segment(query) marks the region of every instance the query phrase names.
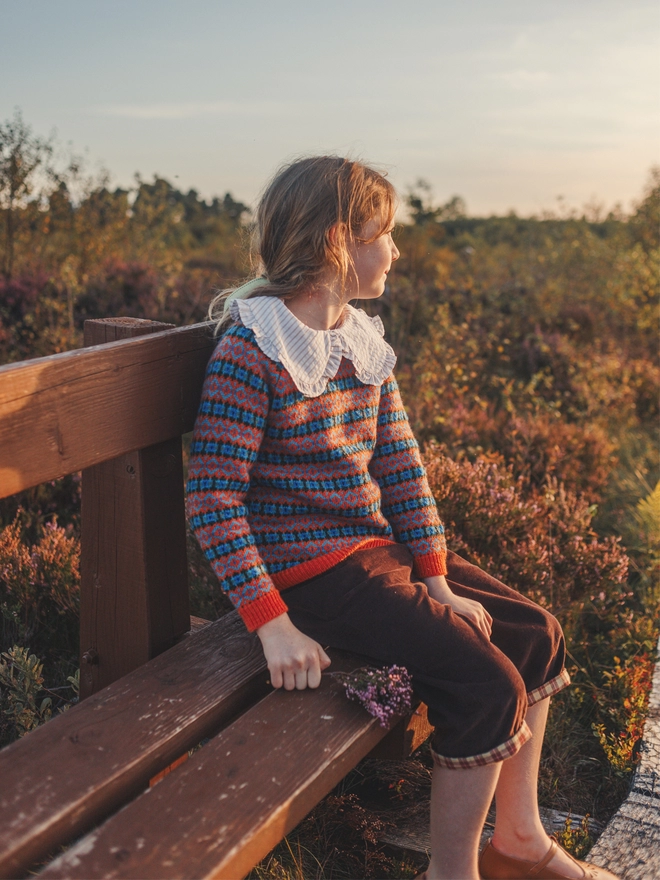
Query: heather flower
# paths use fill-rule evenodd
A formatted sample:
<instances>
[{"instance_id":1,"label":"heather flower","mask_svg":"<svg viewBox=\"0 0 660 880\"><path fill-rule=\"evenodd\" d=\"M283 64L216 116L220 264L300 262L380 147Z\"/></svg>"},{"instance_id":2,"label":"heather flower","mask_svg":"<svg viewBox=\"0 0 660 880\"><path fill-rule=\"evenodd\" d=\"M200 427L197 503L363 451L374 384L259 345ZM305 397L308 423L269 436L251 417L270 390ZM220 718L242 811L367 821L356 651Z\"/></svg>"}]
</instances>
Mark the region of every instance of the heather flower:
<instances>
[{"instance_id":1,"label":"heather flower","mask_svg":"<svg viewBox=\"0 0 660 880\"><path fill-rule=\"evenodd\" d=\"M362 667L349 673L338 672L330 674L339 680L344 687L348 698L362 704L369 714L377 718L382 727L387 727L391 718L403 714L411 709L412 691L411 676L405 668L394 665L388 668Z\"/></svg>"}]
</instances>

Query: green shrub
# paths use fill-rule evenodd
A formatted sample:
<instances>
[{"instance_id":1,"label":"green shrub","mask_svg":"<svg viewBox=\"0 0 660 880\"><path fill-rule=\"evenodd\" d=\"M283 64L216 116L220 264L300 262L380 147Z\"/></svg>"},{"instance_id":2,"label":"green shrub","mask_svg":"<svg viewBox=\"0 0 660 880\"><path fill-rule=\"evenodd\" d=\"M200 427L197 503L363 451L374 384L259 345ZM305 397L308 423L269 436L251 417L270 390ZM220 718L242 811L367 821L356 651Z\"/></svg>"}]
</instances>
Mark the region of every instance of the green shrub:
<instances>
[{"instance_id":1,"label":"green shrub","mask_svg":"<svg viewBox=\"0 0 660 880\"><path fill-rule=\"evenodd\" d=\"M9 723L10 735L15 732L19 737L29 732L49 719L52 714L52 700L49 696L41 697L43 690L43 665L34 654L29 654L25 648L15 646L0 656L0 687L7 690L1 702L7 706L1 711Z\"/></svg>"},{"instance_id":2,"label":"green shrub","mask_svg":"<svg viewBox=\"0 0 660 880\"><path fill-rule=\"evenodd\" d=\"M65 711L71 703L77 700L79 692L79 669L74 675L67 678L68 686L57 688L58 692L65 690L73 690L73 698L69 700L44 685L43 664L34 654L30 654L28 649L15 645L0 656L0 746L8 743L28 733L51 718L55 700L58 711Z\"/></svg>"}]
</instances>

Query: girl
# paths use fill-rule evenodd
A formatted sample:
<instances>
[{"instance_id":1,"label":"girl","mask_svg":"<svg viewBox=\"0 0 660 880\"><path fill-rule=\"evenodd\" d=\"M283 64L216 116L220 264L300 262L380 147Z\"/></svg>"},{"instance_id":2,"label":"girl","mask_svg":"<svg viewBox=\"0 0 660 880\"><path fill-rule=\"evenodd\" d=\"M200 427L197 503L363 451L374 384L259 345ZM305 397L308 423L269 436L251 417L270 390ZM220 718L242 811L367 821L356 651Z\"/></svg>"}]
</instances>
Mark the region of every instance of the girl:
<instances>
[{"instance_id":1,"label":"girl","mask_svg":"<svg viewBox=\"0 0 660 880\"><path fill-rule=\"evenodd\" d=\"M558 623L546 611L446 549L443 531L392 371L397 357L383 338L382 322L349 305L349 300L380 298L398 250L392 239L396 194L385 177L360 163L332 156L298 160L279 171L266 190L255 217L260 276L211 304L210 316L223 334L210 361L192 443L187 510L197 538L248 629L259 635L274 688L316 688L330 662L322 643L365 655L379 664L406 666L434 724L431 823L432 855L426 878L471 878L613 878L610 873L573 859L544 833L537 807L537 773L550 696L570 683L564 667L564 642ZM480 834L493 794L498 801L494 837L477 861Z\"/></svg>"}]
</instances>

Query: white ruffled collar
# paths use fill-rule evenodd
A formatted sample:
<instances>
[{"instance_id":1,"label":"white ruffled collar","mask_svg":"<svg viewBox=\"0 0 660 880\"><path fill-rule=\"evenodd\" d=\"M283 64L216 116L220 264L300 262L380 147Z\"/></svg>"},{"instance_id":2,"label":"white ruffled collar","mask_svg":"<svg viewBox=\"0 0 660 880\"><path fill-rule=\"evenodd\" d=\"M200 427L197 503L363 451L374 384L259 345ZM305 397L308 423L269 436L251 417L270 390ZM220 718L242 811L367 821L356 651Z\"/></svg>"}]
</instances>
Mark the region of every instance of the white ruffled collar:
<instances>
[{"instance_id":1,"label":"white ruffled collar","mask_svg":"<svg viewBox=\"0 0 660 880\"><path fill-rule=\"evenodd\" d=\"M318 397L325 391L328 381L336 375L343 355L353 362L357 378L365 384L380 385L391 373L396 362L396 356L392 348L384 339L384 329L380 316L370 317L365 312L346 304L342 326L330 330L317 331L302 323L278 297L254 297L246 300L234 300L230 307L231 317L253 331L260 350L272 360L280 363L286 368L299 391L307 397Z\"/></svg>"}]
</instances>

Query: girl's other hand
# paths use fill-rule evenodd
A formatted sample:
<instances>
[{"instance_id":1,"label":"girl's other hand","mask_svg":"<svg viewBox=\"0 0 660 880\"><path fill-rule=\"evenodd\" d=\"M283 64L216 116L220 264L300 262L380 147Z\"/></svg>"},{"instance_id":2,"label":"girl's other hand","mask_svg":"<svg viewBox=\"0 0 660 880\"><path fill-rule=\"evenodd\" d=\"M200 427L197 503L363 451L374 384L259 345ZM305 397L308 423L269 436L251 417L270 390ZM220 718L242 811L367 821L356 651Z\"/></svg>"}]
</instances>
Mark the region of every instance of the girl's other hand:
<instances>
[{"instance_id":1,"label":"girl's other hand","mask_svg":"<svg viewBox=\"0 0 660 880\"><path fill-rule=\"evenodd\" d=\"M430 597L443 604L449 605L455 613L460 615L473 623L490 640L492 632L492 617L486 610L482 604L474 600L454 594L448 584L444 576L424 578Z\"/></svg>"},{"instance_id":2,"label":"girl's other hand","mask_svg":"<svg viewBox=\"0 0 660 880\"><path fill-rule=\"evenodd\" d=\"M261 640L273 687L278 688L283 687L287 690L313 688L320 686L321 672L330 665L331 661L319 643L305 635L294 626L287 614L282 614L257 629L257 634Z\"/></svg>"}]
</instances>

